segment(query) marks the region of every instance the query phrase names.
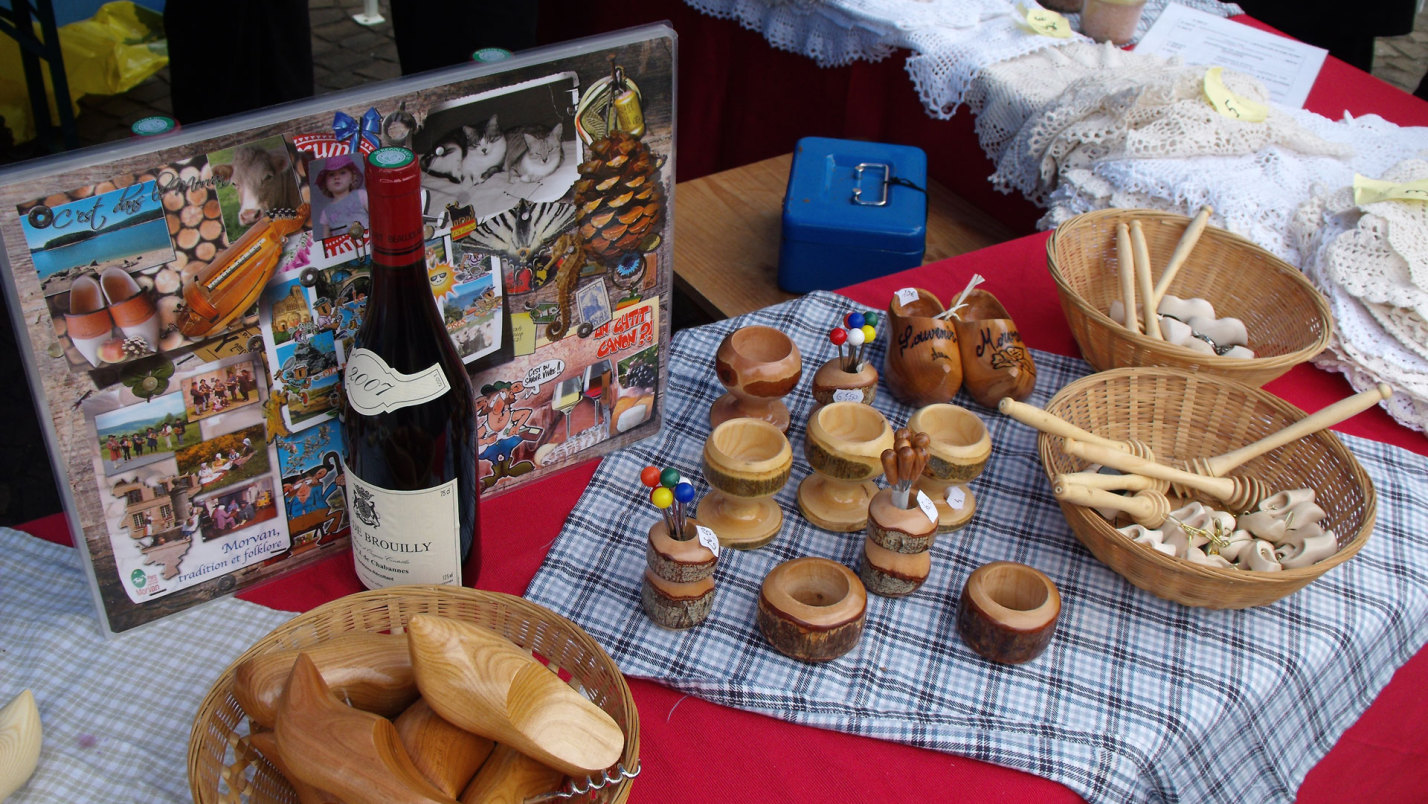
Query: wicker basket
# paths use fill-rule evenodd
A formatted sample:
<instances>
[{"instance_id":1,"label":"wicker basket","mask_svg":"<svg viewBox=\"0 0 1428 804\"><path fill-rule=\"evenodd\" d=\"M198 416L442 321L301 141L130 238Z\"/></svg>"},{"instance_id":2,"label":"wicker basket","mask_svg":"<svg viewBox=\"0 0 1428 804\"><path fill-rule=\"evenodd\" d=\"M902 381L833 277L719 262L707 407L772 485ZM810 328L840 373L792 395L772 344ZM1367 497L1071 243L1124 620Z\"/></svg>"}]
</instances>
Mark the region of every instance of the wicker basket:
<instances>
[{"instance_id":1,"label":"wicker basket","mask_svg":"<svg viewBox=\"0 0 1428 804\"><path fill-rule=\"evenodd\" d=\"M1144 231L1154 278L1158 278L1190 221L1185 216L1147 209L1105 209L1076 216L1056 228L1048 242L1048 266L1055 281L1066 320L1086 360L1098 370L1132 366L1164 366L1219 375L1259 387L1326 348L1334 328L1326 300L1298 270L1245 238L1208 225L1167 291L1180 298L1201 297L1212 301L1219 317L1235 317L1244 321L1255 358L1246 359L1208 356L1128 330L1107 315L1112 301L1121 297L1116 240L1116 224L1140 220Z\"/></svg>"},{"instance_id":2,"label":"wicker basket","mask_svg":"<svg viewBox=\"0 0 1428 804\"><path fill-rule=\"evenodd\" d=\"M629 770L637 769L639 746L639 716L626 681L610 657L580 627L552 611L515 596L452 586L403 586L349 595L295 617L254 644L222 673L200 705L190 736L188 755L189 784L195 803L204 804L239 802L297 804L298 799L286 780L238 735L247 733L246 717L232 695L234 669L251 656L315 644L338 634L355 631L384 632L403 627L413 615L425 613L454 618L488 628L549 660L549 667L567 672L573 685L614 718L626 736L620 762ZM626 802L632 779L626 778L578 801Z\"/></svg>"},{"instance_id":3,"label":"wicker basket","mask_svg":"<svg viewBox=\"0 0 1428 804\"><path fill-rule=\"evenodd\" d=\"M1371 481L1355 458L1332 432L1324 431L1292 442L1246 463L1233 473L1259 477L1276 491L1308 487L1315 490L1317 504L1327 512L1322 525L1338 534L1339 552L1310 567L1264 572L1208 567L1166 555L1132 542L1093 510L1065 502L1060 505L1075 535L1095 556L1139 588L1184 605L1213 608L1245 608L1270 603L1296 591L1355 554L1368 539L1376 518L1376 496ZM1087 431L1112 439L1136 438L1148 445L1161 463L1218 455L1255 441L1305 417L1303 411L1259 389L1225 379L1160 368L1128 368L1094 374L1067 385L1045 406L1047 411ZM1047 477L1086 469L1085 462L1062 452L1062 438L1041 434L1038 449ZM1211 498L1201 498L1210 506L1219 503Z\"/></svg>"}]
</instances>

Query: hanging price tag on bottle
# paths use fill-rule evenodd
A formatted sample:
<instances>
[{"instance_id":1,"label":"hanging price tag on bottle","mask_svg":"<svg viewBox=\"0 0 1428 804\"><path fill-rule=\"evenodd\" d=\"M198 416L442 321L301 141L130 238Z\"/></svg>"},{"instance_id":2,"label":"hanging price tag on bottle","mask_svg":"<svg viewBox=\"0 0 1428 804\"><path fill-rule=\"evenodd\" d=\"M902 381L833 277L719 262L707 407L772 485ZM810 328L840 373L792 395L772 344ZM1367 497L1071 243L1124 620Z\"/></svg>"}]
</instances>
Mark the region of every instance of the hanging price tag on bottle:
<instances>
[{"instance_id":1,"label":"hanging price tag on bottle","mask_svg":"<svg viewBox=\"0 0 1428 804\"><path fill-rule=\"evenodd\" d=\"M936 524L939 520L939 514L935 505L931 499L922 491L918 489L917 496L917 503L919 507L932 523Z\"/></svg>"},{"instance_id":2,"label":"hanging price tag on bottle","mask_svg":"<svg viewBox=\"0 0 1428 804\"><path fill-rule=\"evenodd\" d=\"M907 305L916 302L919 297L918 291L914 288L903 288L895 291L895 296L900 305Z\"/></svg>"},{"instance_id":3,"label":"hanging price tag on bottle","mask_svg":"<svg viewBox=\"0 0 1428 804\"><path fill-rule=\"evenodd\" d=\"M1262 122L1267 118L1269 109L1266 105L1234 94L1223 82L1223 67L1211 67L1206 71L1203 83L1203 89L1205 96L1218 113L1226 117L1247 122Z\"/></svg>"},{"instance_id":4,"label":"hanging price tag on bottle","mask_svg":"<svg viewBox=\"0 0 1428 804\"><path fill-rule=\"evenodd\" d=\"M1037 34L1054 38L1063 39L1072 37L1072 31L1068 20L1057 12L1036 6L1027 6L1019 4L1014 12L1018 25Z\"/></svg>"},{"instance_id":5,"label":"hanging price tag on bottle","mask_svg":"<svg viewBox=\"0 0 1428 804\"><path fill-rule=\"evenodd\" d=\"M698 542L712 552L715 557L718 557L720 550L720 544L716 533L711 529L703 525L696 525L696 535Z\"/></svg>"},{"instance_id":6,"label":"hanging price tag on bottle","mask_svg":"<svg viewBox=\"0 0 1428 804\"><path fill-rule=\"evenodd\" d=\"M964 508L966 501L966 493L963 488L954 485L948 487L944 495L947 503L953 510L960 511Z\"/></svg>"},{"instance_id":7,"label":"hanging price tag on bottle","mask_svg":"<svg viewBox=\"0 0 1428 804\"><path fill-rule=\"evenodd\" d=\"M1355 173L1353 183L1354 203L1359 206L1388 200L1411 201L1428 201L1428 179L1422 179L1406 182L1395 182L1370 178Z\"/></svg>"}]
</instances>

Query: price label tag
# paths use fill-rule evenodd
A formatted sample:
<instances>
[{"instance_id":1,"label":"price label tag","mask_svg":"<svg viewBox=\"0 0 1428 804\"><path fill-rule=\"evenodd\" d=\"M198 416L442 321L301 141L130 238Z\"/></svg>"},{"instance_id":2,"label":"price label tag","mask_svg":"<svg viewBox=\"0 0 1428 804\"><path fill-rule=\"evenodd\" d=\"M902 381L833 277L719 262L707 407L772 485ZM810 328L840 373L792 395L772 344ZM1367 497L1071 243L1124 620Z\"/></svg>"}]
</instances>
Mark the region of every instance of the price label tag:
<instances>
[{"instance_id":1,"label":"price label tag","mask_svg":"<svg viewBox=\"0 0 1428 804\"><path fill-rule=\"evenodd\" d=\"M703 525L697 525L696 528L697 539L701 545L710 550L717 559L720 551L720 544L717 536L713 530Z\"/></svg>"},{"instance_id":2,"label":"price label tag","mask_svg":"<svg viewBox=\"0 0 1428 804\"><path fill-rule=\"evenodd\" d=\"M1355 174L1353 183L1354 201L1358 206L1389 200L1412 201L1428 201L1428 178L1408 182L1396 183Z\"/></svg>"},{"instance_id":3,"label":"price label tag","mask_svg":"<svg viewBox=\"0 0 1428 804\"><path fill-rule=\"evenodd\" d=\"M1263 104L1239 96L1230 91L1223 82L1222 67L1211 67L1206 72L1203 83L1204 94L1216 111L1223 116L1248 122L1262 122L1267 118L1269 109Z\"/></svg>"},{"instance_id":4,"label":"price label tag","mask_svg":"<svg viewBox=\"0 0 1428 804\"><path fill-rule=\"evenodd\" d=\"M964 508L966 501L966 493L963 488L954 485L948 487L944 495L947 503L953 510L960 511Z\"/></svg>"},{"instance_id":5,"label":"price label tag","mask_svg":"<svg viewBox=\"0 0 1428 804\"><path fill-rule=\"evenodd\" d=\"M939 514L934 502L920 489L917 493L917 502L919 507L932 523L936 524L939 520Z\"/></svg>"},{"instance_id":6,"label":"price label tag","mask_svg":"<svg viewBox=\"0 0 1428 804\"><path fill-rule=\"evenodd\" d=\"M836 389L832 397L835 402L863 402L863 392L856 389Z\"/></svg>"},{"instance_id":7,"label":"price label tag","mask_svg":"<svg viewBox=\"0 0 1428 804\"><path fill-rule=\"evenodd\" d=\"M918 291L914 288L903 288L895 291L895 296L901 306L916 302L919 298Z\"/></svg>"},{"instance_id":8,"label":"price label tag","mask_svg":"<svg viewBox=\"0 0 1428 804\"><path fill-rule=\"evenodd\" d=\"M1072 31L1068 20L1057 12L1035 6L1018 6L1018 23L1023 27L1037 34L1054 38L1063 39L1072 37Z\"/></svg>"}]
</instances>

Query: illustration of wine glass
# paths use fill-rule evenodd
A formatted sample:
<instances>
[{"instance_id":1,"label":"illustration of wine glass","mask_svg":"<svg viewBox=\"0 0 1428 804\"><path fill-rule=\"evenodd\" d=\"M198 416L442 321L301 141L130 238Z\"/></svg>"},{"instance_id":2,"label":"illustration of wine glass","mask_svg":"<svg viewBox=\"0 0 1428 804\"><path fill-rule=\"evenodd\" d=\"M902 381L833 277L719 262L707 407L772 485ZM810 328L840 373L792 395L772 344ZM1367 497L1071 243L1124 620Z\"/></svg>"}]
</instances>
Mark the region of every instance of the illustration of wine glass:
<instances>
[{"instance_id":1,"label":"illustration of wine glass","mask_svg":"<svg viewBox=\"0 0 1428 804\"><path fill-rule=\"evenodd\" d=\"M604 419L602 409L602 400L605 389L611 381L611 365L609 359L602 359L586 367L583 380L585 397L591 399L594 404L597 424L602 423Z\"/></svg>"},{"instance_id":2,"label":"illustration of wine glass","mask_svg":"<svg viewBox=\"0 0 1428 804\"><path fill-rule=\"evenodd\" d=\"M552 398L552 408L565 415L565 422L566 438L570 439L570 414L580 401L581 397L581 379L577 377L571 377L558 383Z\"/></svg>"}]
</instances>

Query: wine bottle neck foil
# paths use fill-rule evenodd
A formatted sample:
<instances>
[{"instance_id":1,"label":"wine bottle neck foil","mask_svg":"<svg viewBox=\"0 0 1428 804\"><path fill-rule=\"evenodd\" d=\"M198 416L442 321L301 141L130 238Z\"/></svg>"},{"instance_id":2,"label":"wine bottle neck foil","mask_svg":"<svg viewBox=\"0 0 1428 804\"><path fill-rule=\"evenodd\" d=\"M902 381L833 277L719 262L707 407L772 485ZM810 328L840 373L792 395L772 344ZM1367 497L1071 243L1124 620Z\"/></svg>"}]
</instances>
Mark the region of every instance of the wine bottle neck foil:
<instances>
[{"instance_id":1,"label":"wine bottle neck foil","mask_svg":"<svg viewBox=\"0 0 1428 804\"><path fill-rule=\"evenodd\" d=\"M366 175L373 261L376 265L394 268L409 267L421 260L424 253L424 239L421 203L421 184L419 167L412 151L397 147L384 147L373 152L367 159Z\"/></svg>"}]
</instances>

